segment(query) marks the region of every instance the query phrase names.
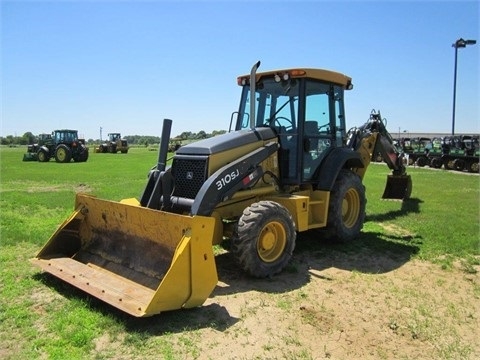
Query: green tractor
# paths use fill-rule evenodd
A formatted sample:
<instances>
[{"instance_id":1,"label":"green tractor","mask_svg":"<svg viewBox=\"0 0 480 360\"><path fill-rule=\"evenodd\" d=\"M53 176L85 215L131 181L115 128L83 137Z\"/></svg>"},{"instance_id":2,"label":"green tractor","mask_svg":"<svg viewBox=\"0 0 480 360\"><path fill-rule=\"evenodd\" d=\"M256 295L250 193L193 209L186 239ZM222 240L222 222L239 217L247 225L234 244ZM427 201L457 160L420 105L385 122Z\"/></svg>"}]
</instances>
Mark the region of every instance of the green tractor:
<instances>
[{"instance_id":1,"label":"green tractor","mask_svg":"<svg viewBox=\"0 0 480 360\"><path fill-rule=\"evenodd\" d=\"M78 130L68 130L64 129L62 130L53 130L50 141L47 141L36 150L36 159L40 162L48 162L53 157L59 163L69 163L72 159L76 162L86 162L89 156L88 149L85 144L85 140L78 138Z\"/></svg>"},{"instance_id":2,"label":"green tractor","mask_svg":"<svg viewBox=\"0 0 480 360\"><path fill-rule=\"evenodd\" d=\"M415 164L420 167L423 167L429 164L427 157L428 153L428 145L431 144L431 139L424 137L418 137L414 138L411 138L409 142L409 149L404 148L405 153L408 155L408 159L409 165Z\"/></svg>"},{"instance_id":3,"label":"green tractor","mask_svg":"<svg viewBox=\"0 0 480 360\"><path fill-rule=\"evenodd\" d=\"M455 170L460 171L467 170L468 172L477 173L479 172L479 165L480 153L479 140L478 136L464 135L460 136L448 136L443 139L444 153L441 158L446 170Z\"/></svg>"},{"instance_id":4,"label":"green tractor","mask_svg":"<svg viewBox=\"0 0 480 360\"><path fill-rule=\"evenodd\" d=\"M51 134L38 134L38 139L36 143L30 144L27 147L27 151L24 155L23 157L23 161L38 161L38 157L37 155L39 148L45 145L46 146L50 145L53 143L52 136Z\"/></svg>"}]
</instances>

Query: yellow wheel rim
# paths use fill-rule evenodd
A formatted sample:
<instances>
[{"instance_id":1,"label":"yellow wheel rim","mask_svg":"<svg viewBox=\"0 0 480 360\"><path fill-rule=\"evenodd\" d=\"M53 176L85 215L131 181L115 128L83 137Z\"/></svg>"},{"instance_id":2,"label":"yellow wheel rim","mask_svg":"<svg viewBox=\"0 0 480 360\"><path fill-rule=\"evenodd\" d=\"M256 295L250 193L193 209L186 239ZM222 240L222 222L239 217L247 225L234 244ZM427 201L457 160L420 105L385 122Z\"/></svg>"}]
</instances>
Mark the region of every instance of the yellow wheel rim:
<instances>
[{"instance_id":1,"label":"yellow wheel rim","mask_svg":"<svg viewBox=\"0 0 480 360\"><path fill-rule=\"evenodd\" d=\"M349 228L353 227L357 222L360 211L360 198L358 193L355 189L351 188L346 193L342 203L342 219L345 226Z\"/></svg>"},{"instance_id":2,"label":"yellow wheel rim","mask_svg":"<svg viewBox=\"0 0 480 360\"><path fill-rule=\"evenodd\" d=\"M277 222L270 222L263 228L260 234L257 244L257 251L260 258L265 262L273 262L279 258L283 253L287 242L287 238L285 228L281 223Z\"/></svg>"},{"instance_id":3,"label":"yellow wheel rim","mask_svg":"<svg viewBox=\"0 0 480 360\"><path fill-rule=\"evenodd\" d=\"M66 157L66 151L62 148L57 150L57 157L61 162L65 161Z\"/></svg>"}]
</instances>

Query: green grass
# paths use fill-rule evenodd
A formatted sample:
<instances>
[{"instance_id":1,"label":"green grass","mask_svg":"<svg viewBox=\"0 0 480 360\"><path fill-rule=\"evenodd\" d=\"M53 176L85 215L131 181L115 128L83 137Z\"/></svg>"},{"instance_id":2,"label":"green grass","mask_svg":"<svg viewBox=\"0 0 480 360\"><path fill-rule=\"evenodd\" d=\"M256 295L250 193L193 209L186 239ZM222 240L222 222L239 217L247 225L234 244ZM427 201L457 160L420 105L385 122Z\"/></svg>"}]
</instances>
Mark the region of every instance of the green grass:
<instances>
[{"instance_id":1,"label":"green grass","mask_svg":"<svg viewBox=\"0 0 480 360\"><path fill-rule=\"evenodd\" d=\"M195 341L199 337L198 310L167 314L162 318L163 326L150 322L133 321L130 317L108 307L53 278L40 273L28 262L53 233L57 227L72 211L76 191L85 191L98 197L117 201L124 198L139 197L146 183L148 170L156 163L158 153L142 148L134 148L127 154L92 154L86 163L57 164L53 161L44 163L22 161L24 148L0 148L0 246L0 337L2 341L0 356L13 359L21 358L78 359L86 358L105 359L118 356L118 348L123 348L125 358L151 358L158 357L166 359L195 358L202 354ZM339 252L349 253L368 250L380 256L384 254L407 261L412 257L440 263L447 268L459 259L467 275L476 271L473 265L478 265L480 199L479 176L417 168L408 169L413 181L412 199L404 203L380 200L389 170L384 166L375 164L370 167L364 180L368 197L366 222L360 239L351 245L313 245L304 240L299 242L296 252L315 250L322 255ZM202 314L204 325L221 328L226 326L217 319L209 317L208 308ZM276 305L288 311L291 307L290 298L284 295L277 298ZM422 331L414 322L411 331ZM182 335L174 337L170 333L180 331ZM291 353L290 357L308 355ZM295 274L291 267L289 273Z\"/></svg>"},{"instance_id":2,"label":"green grass","mask_svg":"<svg viewBox=\"0 0 480 360\"><path fill-rule=\"evenodd\" d=\"M418 247L417 257L424 259L434 261L447 258L463 258L469 255L480 255L479 241L480 227L479 217L480 213L480 187L479 176L475 174L458 173L451 171L437 171L426 168L409 168L408 172L412 178L413 188L411 199L403 203L392 201L378 201L382 195L388 169L381 165L373 165L368 171L364 182L367 190L367 216L364 230L368 232L389 233L392 239L396 238L405 244L411 243Z\"/></svg>"},{"instance_id":3,"label":"green grass","mask_svg":"<svg viewBox=\"0 0 480 360\"><path fill-rule=\"evenodd\" d=\"M124 198L139 197L146 183L148 171L157 162L157 154L141 148L132 150L127 154L91 154L89 160L84 163L77 163L59 164L52 160L47 163L31 162L22 162L22 149L1 148L1 195L0 202L2 210L1 233L3 245L11 245L24 241L42 245L52 232L71 212L74 205L74 197L76 192L87 192L100 198L118 201Z\"/></svg>"}]
</instances>

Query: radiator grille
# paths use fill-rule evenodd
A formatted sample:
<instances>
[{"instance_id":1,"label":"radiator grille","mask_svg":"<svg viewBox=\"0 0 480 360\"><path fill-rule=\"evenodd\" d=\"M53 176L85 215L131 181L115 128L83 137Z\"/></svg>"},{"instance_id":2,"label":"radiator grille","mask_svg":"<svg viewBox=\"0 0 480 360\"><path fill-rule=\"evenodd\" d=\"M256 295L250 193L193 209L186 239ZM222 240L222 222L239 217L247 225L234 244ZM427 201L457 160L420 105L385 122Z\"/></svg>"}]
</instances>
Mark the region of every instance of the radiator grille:
<instances>
[{"instance_id":1,"label":"radiator grille","mask_svg":"<svg viewBox=\"0 0 480 360\"><path fill-rule=\"evenodd\" d=\"M198 159L188 159L174 158L172 166L172 173L174 177L175 187L173 195L175 196L194 199L203 184L207 178L207 165L208 163L206 158Z\"/></svg>"}]
</instances>

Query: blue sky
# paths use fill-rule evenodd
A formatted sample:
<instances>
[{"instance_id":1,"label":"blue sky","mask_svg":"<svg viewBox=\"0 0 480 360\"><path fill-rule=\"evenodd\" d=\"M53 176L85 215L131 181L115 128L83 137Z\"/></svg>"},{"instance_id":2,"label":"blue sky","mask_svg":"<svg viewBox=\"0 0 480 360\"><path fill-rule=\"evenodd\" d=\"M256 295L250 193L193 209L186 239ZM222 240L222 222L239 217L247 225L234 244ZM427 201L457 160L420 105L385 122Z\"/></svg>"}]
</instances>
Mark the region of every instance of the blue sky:
<instances>
[{"instance_id":1,"label":"blue sky","mask_svg":"<svg viewBox=\"0 0 480 360\"><path fill-rule=\"evenodd\" d=\"M252 65L259 59L263 63L258 71L292 67L317 67L343 72L353 78L354 88L346 97L347 126L363 125L372 109L380 109L383 117L387 118L390 132L451 132L455 49L451 45L459 38L479 40L479 1L195 1L51 1L5 1L1 3L1 136L48 132L60 128L76 128L85 138L98 138L101 126L104 135L108 132L120 132L124 135L161 135L162 118L173 119L172 136L188 130L194 132L228 129L230 115L238 106L240 88L236 83L236 77L249 72ZM458 50L456 132L480 132L479 109L479 44Z\"/></svg>"}]
</instances>

